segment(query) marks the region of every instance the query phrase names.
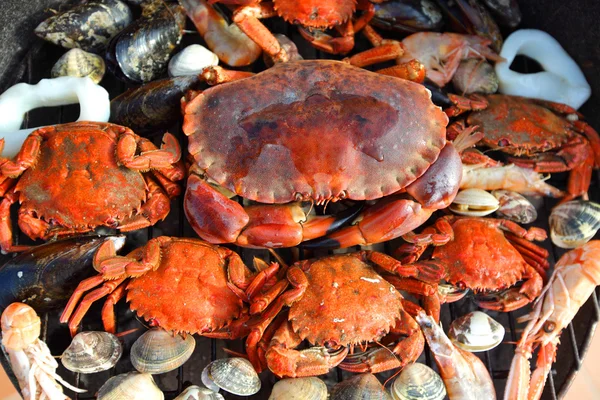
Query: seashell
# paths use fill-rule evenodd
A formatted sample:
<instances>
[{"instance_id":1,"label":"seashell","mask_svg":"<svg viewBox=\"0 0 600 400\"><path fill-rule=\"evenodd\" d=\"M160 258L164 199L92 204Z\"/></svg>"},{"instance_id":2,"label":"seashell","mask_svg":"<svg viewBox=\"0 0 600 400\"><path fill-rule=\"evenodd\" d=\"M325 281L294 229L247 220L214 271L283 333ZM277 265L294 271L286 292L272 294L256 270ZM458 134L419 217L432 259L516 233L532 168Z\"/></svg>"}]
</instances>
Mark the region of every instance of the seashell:
<instances>
[{"instance_id":1,"label":"seashell","mask_svg":"<svg viewBox=\"0 0 600 400\"><path fill-rule=\"evenodd\" d=\"M314 377L307 377L303 378L291 378L283 379L275 383L268 400L326 400L328 395L327 392L327 386L321 379Z\"/></svg>"},{"instance_id":2,"label":"seashell","mask_svg":"<svg viewBox=\"0 0 600 400\"><path fill-rule=\"evenodd\" d=\"M532 203L523 196L516 192L505 190L497 190L492 191L492 195L498 199L499 203L499 207L496 213L499 217L511 220L521 224L528 224L534 222L537 218L537 212Z\"/></svg>"},{"instance_id":3,"label":"seashell","mask_svg":"<svg viewBox=\"0 0 600 400\"><path fill-rule=\"evenodd\" d=\"M103 58L97 55L86 52L80 49L75 48L70 50L61 57L52 68L51 73L52 78L56 78L62 76L89 77L94 83L98 84L102 79L105 73L105 64Z\"/></svg>"},{"instance_id":4,"label":"seashell","mask_svg":"<svg viewBox=\"0 0 600 400\"><path fill-rule=\"evenodd\" d=\"M446 391L445 386L440 376L432 368L420 363L414 363L405 367L397 378L395 378L390 388L390 394L394 400L443 400L446 395Z\"/></svg>"},{"instance_id":5,"label":"seashell","mask_svg":"<svg viewBox=\"0 0 600 400\"><path fill-rule=\"evenodd\" d=\"M104 0L100 1L90 1L75 7L65 12L50 17L37 26L34 32L38 37L65 48L80 48L86 51L98 53L104 50L112 38L132 22L133 16L128 6L120 0Z\"/></svg>"},{"instance_id":6,"label":"seashell","mask_svg":"<svg viewBox=\"0 0 600 400\"><path fill-rule=\"evenodd\" d=\"M490 10L494 15L496 20L502 25L506 26L513 29L517 27L521 21L521 13L518 5L517 0L482 0L483 2Z\"/></svg>"},{"instance_id":7,"label":"seashell","mask_svg":"<svg viewBox=\"0 0 600 400\"><path fill-rule=\"evenodd\" d=\"M164 395L158 387L150 374L135 372L136 371L114 376L109 379L98 391L97 400L164 400Z\"/></svg>"},{"instance_id":8,"label":"seashell","mask_svg":"<svg viewBox=\"0 0 600 400\"><path fill-rule=\"evenodd\" d=\"M167 372L175 369L184 364L191 356L195 348L196 342L192 335L186 335L185 339L179 335L174 335L162 329L156 328L146 332L138 338L131 348L130 355L132 364L138 371L143 373L158 374Z\"/></svg>"},{"instance_id":9,"label":"seashell","mask_svg":"<svg viewBox=\"0 0 600 400\"><path fill-rule=\"evenodd\" d=\"M464 350L472 352L478 352L487 351L499 345L504 338L505 330L503 326L483 312L475 311L454 320L451 324L449 329L448 336L454 344Z\"/></svg>"},{"instance_id":10,"label":"seashell","mask_svg":"<svg viewBox=\"0 0 600 400\"><path fill-rule=\"evenodd\" d=\"M197 44L193 44L185 48L180 52L173 56L168 65L168 72L170 77L181 76L199 75L205 67L218 65L219 61L218 56L203 46Z\"/></svg>"},{"instance_id":11,"label":"seashell","mask_svg":"<svg viewBox=\"0 0 600 400\"><path fill-rule=\"evenodd\" d=\"M202 388L196 385L192 385L185 389L182 393L177 396L174 400L224 400L224 397L220 394L206 388Z\"/></svg>"},{"instance_id":12,"label":"seashell","mask_svg":"<svg viewBox=\"0 0 600 400\"><path fill-rule=\"evenodd\" d=\"M483 190L474 188L466 189L459 192L450 206L449 210L457 214L476 217L488 215L497 210L499 206L499 201L489 193Z\"/></svg>"},{"instance_id":13,"label":"seashell","mask_svg":"<svg viewBox=\"0 0 600 400\"><path fill-rule=\"evenodd\" d=\"M471 58L461 61L452 79L454 87L459 93L464 94L480 93L481 94L494 94L498 89L498 79L493 66L484 60Z\"/></svg>"},{"instance_id":14,"label":"seashell","mask_svg":"<svg viewBox=\"0 0 600 400\"><path fill-rule=\"evenodd\" d=\"M86 332L82 332L76 335L67 349L62 354L61 361L64 367L73 372L86 373L93 373L107 370L113 367L121 357L123 349L121 343L115 335L107 332L101 332L90 331Z\"/></svg>"},{"instance_id":15,"label":"seashell","mask_svg":"<svg viewBox=\"0 0 600 400\"><path fill-rule=\"evenodd\" d=\"M388 30L409 34L421 31L440 31L444 23L441 10L434 0L394 0L376 4L374 4L375 14L370 24L376 27Z\"/></svg>"},{"instance_id":16,"label":"seashell","mask_svg":"<svg viewBox=\"0 0 600 400\"><path fill-rule=\"evenodd\" d=\"M575 200L556 206L552 211L549 218L550 232L551 240L556 246L569 249L578 247L586 243L594 237L596 233L600 228L600 204L589 201Z\"/></svg>"},{"instance_id":17,"label":"seashell","mask_svg":"<svg viewBox=\"0 0 600 400\"><path fill-rule=\"evenodd\" d=\"M384 387L374 375L370 373L365 373L354 376L335 385L331 393L331 400L393 400L386 391Z\"/></svg>"},{"instance_id":18,"label":"seashell","mask_svg":"<svg viewBox=\"0 0 600 400\"><path fill-rule=\"evenodd\" d=\"M251 363L247 360L243 358L226 358L216 360L207 365L203 370L201 378L204 385L208 388L216 392L222 389L230 393L241 396L248 396L257 393L261 387L261 382Z\"/></svg>"}]
</instances>

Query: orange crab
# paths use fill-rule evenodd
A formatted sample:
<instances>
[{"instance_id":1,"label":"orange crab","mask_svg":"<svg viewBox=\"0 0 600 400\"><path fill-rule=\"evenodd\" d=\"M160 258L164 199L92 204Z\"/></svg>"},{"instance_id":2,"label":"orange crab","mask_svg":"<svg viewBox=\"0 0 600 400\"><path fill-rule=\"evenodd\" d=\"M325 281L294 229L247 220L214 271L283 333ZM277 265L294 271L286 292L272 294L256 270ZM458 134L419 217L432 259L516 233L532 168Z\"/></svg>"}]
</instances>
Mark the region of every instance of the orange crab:
<instances>
[{"instance_id":1,"label":"orange crab","mask_svg":"<svg viewBox=\"0 0 600 400\"><path fill-rule=\"evenodd\" d=\"M32 239L70 235L90 231L99 226L108 226L127 231L148 227L165 218L170 210L170 198L180 193L180 187L174 182L184 177L183 165L179 162L181 152L178 142L172 134L165 134L163 147L158 150L150 140L139 137L128 128L110 123L88 122L77 122L41 128L33 132L25 141L15 160L0 159L0 177L2 181L0 188L0 246L4 252L22 250L24 246L13 246L12 241L12 226L10 216L10 206L16 202L21 203L18 216L19 228Z\"/></svg>"},{"instance_id":2,"label":"orange crab","mask_svg":"<svg viewBox=\"0 0 600 400\"><path fill-rule=\"evenodd\" d=\"M255 274L246 267L237 253L222 247L211 245L198 239L166 237L157 237L124 257L116 255L113 242L105 242L96 253L93 266L100 274L82 281L72 295L60 319L62 323L68 323L72 334L76 333L79 324L93 302L107 296L102 313L102 320L106 331L114 333L116 328L115 323L114 306L126 293L130 308L153 325L175 333L201 334L208 337L233 339L247 335L246 326L248 310L241 298L247 299L261 293L259 289L274 289L270 283L279 269L279 264L273 264ZM80 301L84 293L92 289L89 293Z\"/></svg>"}]
</instances>

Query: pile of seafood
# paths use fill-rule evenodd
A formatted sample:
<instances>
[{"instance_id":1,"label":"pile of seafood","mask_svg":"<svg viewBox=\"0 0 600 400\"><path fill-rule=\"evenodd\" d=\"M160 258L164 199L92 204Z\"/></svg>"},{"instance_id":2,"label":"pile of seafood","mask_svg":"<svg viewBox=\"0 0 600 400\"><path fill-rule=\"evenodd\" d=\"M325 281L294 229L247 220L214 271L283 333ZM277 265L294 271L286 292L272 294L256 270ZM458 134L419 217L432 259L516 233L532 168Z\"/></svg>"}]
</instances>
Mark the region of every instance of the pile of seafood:
<instances>
[{"instance_id":1,"label":"pile of seafood","mask_svg":"<svg viewBox=\"0 0 600 400\"><path fill-rule=\"evenodd\" d=\"M600 241L592 240L600 227L600 206L587 197L593 174L600 166L600 136L577 110L592 94L581 70L554 38L539 30L516 30L522 18L516 0L347 0L343 1L237 0L88 0L40 21L34 34L64 51L42 81L16 84L0 95L0 249L13 255L0 269L1 342L24 399L62 399L91 390L80 376L91 374L106 377L104 385L88 395L103 399L164 399L160 377L199 356L202 338L219 339L229 356L214 357L186 388L179 385L176 399L224 399L231 395L278 399L495 399L498 388L478 353L508 344L504 313L520 311L517 341L503 394L505 399L540 399L554 362L561 334L600 283ZM80 117L74 122L21 129L29 110L80 103ZM49 347L44 341L42 314L57 315L69 345ZM529 75L509 68L518 54L536 60L544 71ZM452 321L444 304L461 300L469 311ZM162 226L181 203L179 235ZM553 205L548 221L538 220L538 210L549 197ZM554 266L550 243L567 250ZM134 328L124 330L117 310L123 308ZM337 366L347 378L339 382L326 378ZM250 262L239 254L243 247L261 254ZM424 365L426 342L436 365ZM122 90L115 97L105 89L117 81ZM77 382L69 382L59 372L76 372ZM563 172L567 182L547 178ZM537 354L533 374L529 362Z\"/></svg>"}]
</instances>

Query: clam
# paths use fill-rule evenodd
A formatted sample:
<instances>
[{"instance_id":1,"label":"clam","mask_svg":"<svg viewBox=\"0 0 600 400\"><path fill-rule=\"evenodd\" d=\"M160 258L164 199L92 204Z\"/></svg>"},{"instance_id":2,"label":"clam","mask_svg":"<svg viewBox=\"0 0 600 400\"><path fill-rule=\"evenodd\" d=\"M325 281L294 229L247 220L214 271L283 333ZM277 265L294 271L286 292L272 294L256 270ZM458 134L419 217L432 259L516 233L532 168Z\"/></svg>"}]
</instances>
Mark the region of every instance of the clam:
<instances>
[{"instance_id":1,"label":"clam","mask_svg":"<svg viewBox=\"0 0 600 400\"><path fill-rule=\"evenodd\" d=\"M192 44L173 56L168 65L169 76L173 77L178 76L192 76L200 74L205 67L218 65L219 60L216 54L203 46L196 44Z\"/></svg>"},{"instance_id":2,"label":"clam","mask_svg":"<svg viewBox=\"0 0 600 400\"><path fill-rule=\"evenodd\" d=\"M107 332L101 332L90 331L86 332L82 332L76 335L69 346L62 355L61 361L65 368L73 372L86 373L94 373L110 369L117 363L121 356L123 349L121 343L115 335Z\"/></svg>"},{"instance_id":3,"label":"clam","mask_svg":"<svg viewBox=\"0 0 600 400\"><path fill-rule=\"evenodd\" d=\"M230 393L241 396L248 396L257 393L261 387L261 382L251 363L247 360L243 358L228 358L224 359L219 359L212 362L206 366L202 373L202 382L208 388L216 392L222 389Z\"/></svg>"},{"instance_id":4,"label":"clam","mask_svg":"<svg viewBox=\"0 0 600 400\"><path fill-rule=\"evenodd\" d=\"M480 93L481 94L492 94L497 92L499 84L498 79L493 66L484 60L471 58L471 59L462 60L452 79L454 87L459 93L464 94Z\"/></svg>"},{"instance_id":5,"label":"clam","mask_svg":"<svg viewBox=\"0 0 600 400\"><path fill-rule=\"evenodd\" d=\"M472 352L480 352L489 350L499 345L504 338L505 330L503 326L483 312L475 311L454 320L451 324L449 329L448 336L454 344L464 350Z\"/></svg>"},{"instance_id":6,"label":"clam","mask_svg":"<svg viewBox=\"0 0 600 400\"><path fill-rule=\"evenodd\" d=\"M481 189L469 188L471 189L464 189L458 193L449 208L451 211L457 214L475 217L484 216L492 213L498 209L499 205L499 201L491 194Z\"/></svg>"},{"instance_id":7,"label":"clam","mask_svg":"<svg viewBox=\"0 0 600 400\"><path fill-rule=\"evenodd\" d=\"M179 335L174 335L164 330L156 328L148 331L138 338L131 348L130 354L132 365L140 372L154 374L161 374L175 369L184 364L191 356L195 348L195 340L192 335L188 335L184 338Z\"/></svg>"},{"instance_id":8,"label":"clam","mask_svg":"<svg viewBox=\"0 0 600 400\"><path fill-rule=\"evenodd\" d=\"M553 243L557 246L563 248L576 248L586 243L593 238L600 227L600 204L589 201L577 200L572 201L556 206L552 211L549 218L550 230L550 235Z\"/></svg>"},{"instance_id":9,"label":"clam","mask_svg":"<svg viewBox=\"0 0 600 400\"><path fill-rule=\"evenodd\" d=\"M97 400L164 400L164 395L158 387L150 374L135 372L130 372L112 377L98 390Z\"/></svg>"},{"instance_id":10,"label":"clam","mask_svg":"<svg viewBox=\"0 0 600 400\"><path fill-rule=\"evenodd\" d=\"M306 377L304 378L293 378L283 379L277 382L273 387L269 400L327 400L327 386L321 379L314 377Z\"/></svg>"},{"instance_id":11,"label":"clam","mask_svg":"<svg viewBox=\"0 0 600 400\"><path fill-rule=\"evenodd\" d=\"M53 67L51 71L52 78L64 76L85 77L89 77L94 83L98 84L102 79L105 73L105 64L103 58L99 56L76 48L70 50L62 56L59 59Z\"/></svg>"},{"instance_id":12,"label":"clam","mask_svg":"<svg viewBox=\"0 0 600 400\"><path fill-rule=\"evenodd\" d=\"M532 203L519 193L506 190L493 190L492 194L499 202L499 207L496 213L499 217L511 220L521 224L526 224L531 223L537 219L537 212Z\"/></svg>"},{"instance_id":13,"label":"clam","mask_svg":"<svg viewBox=\"0 0 600 400\"><path fill-rule=\"evenodd\" d=\"M196 385L192 385L185 389L182 393L177 396L174 400L224 400L224 397L220 394L206 388L202 388Z\"/></svg>"},{"instance_id":14,"label":"clam","mask_svg":"<svg viewBox=\"0 0 600 400\"><path fill-rule=\"evenodd\" d=\"M390 394L394 400L443 400L446 395L446 390L442 379L432 368L420 363L413 363L404 368L399 376L393 382L390 388Z\"/></svg>"},{"instance_id":15,"label":"clam","mask_svg":"<svg viewBox=\"0 0 600 400\"><path fill-rule=\"evenodd\" d=\"M386 391L384 387L374 375L370 373L363 373L365 374L356 375L335 385L331 393L331 400L393 400Z\"/></svg>"}]
</instances>

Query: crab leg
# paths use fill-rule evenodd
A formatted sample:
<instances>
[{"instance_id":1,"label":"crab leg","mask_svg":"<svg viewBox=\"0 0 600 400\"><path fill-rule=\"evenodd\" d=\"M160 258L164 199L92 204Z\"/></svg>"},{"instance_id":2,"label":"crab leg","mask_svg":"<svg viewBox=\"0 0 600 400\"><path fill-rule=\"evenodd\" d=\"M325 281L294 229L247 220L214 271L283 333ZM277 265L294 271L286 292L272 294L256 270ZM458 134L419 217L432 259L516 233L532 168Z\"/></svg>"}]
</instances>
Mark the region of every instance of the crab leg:
<instances>
[{"instance_id":1,"label":"crab leg","mask_svg":"<svg viewBox=\"0 0 600 400\"><path fill-rule=\"evenodd\" d=\"M26 138L20 150L15 157L15 161L5 158L0 160L0 172L4 177L17 178L26 170L32 166L38 157L45 132L54 128L50 127L40 129ZM1 141L0 152L4 146L4 141Z\"/></svg>"},{"instance_id":2,"label":"crab leg","mask_svg":"<svg viewBox=\"0 0 600 400\"><path fill-rule=\"evenodd\" d=\"M153 225L157 222L166 218L170 211L170 201L169 197L157 183L149 176L145 176L144 178L148 187L148 198L146 202L144 202L139 213L131 217L123 219L118 225L118 229L124 232L145 228Z\"/></svg>"},{"instance_id":3,"label":"crab leg","mask_svg":"<svg viewBox=\"0 0 600 400\"><path fill-rule=\"evenodd\" d=\"M101 317L103 324L105 332L115 333L117 328L116 325L116 320L114 307L125 295L127 282L123 282L111 293L107 297L102 309Z\"/></svg>"},{"instance_id":4,"label":"crab leg","mask_svg":"<svg viewBox=\"0 0 600 400\"><path fill-rule=\"evenodd\" d=\"M364 260L368 260L387 272L404 277L413 277L428 282L436 283L445 276L445 267L434 261L404 264L392 257L383 253L371 251L362 251L364 252L355 253L358 257Z\"/></svg>"},{"instance_id":5,"label":"crab leg","mask_svg":"<svg viewBox=\"0 0 600 400\"><path fill-rule=\"evenodd\" d=\"M27 250L30 246L19 246L13 245L13 240L12 221L10 215L10 211L11 205L15 203L18 199L18 195L11 189L2 199L0 202L0 247L3 254L19 251Z\"/></svg>"},{"instance_id":6,"label":"crab leg","mask_svg":"<svg viewBox=\"0 0 600 400\"><path fill-rule=\"evenodd\" d=\"M126 132L120 136L117 145L117 158L120 163L131 169L145 171L152 169L172 168L172 164L177 163L181 157L181 149L177 140L172 134L166 132L163 138L163 144L159 150L147 139L135 135L131 132ZM137 149L141 149L141 153L136 155Z\"/></svg>"},{"instance_id":7,"label":"crab leg","mask_svg":"<svg viewBox=\"0 0 600 400\"><path fill-rule=\"evenodd\" d=\"M242 31L257 44L276 62L285 62L289 60L289 56L281 46L277 40L269 30L261 23L259 19L268 18L277 16L272 2L265 2L258 4L245 6L236 9L233 15L233 20L240 29Z\"/></svg>"},{"instance_id":8,"label":"crab leg","mask_svg":"<svg viewBox=\"0 0 600 400\"><path fill-rule=\"evenodd\" d=\"M246 78L255 75L255 74L251 72L232 70L228 70L223 68L219 66L210 66L203 69L200 75L201 79L209 85L215 85L234 81Z\"/></svg>"},{"instance_id":9,"label":"crab leg","mask_svg":"<svg viewBox=\"0 0 600 400\"><path fill-rule=\"evenodd\" d=\"M501 293L496 293L486 294L484 297L490 300L478 299L477 303L480 307L497 311L506 312L513 311L522 307L536 299L540 295L543 285L543 280L541 275L532 267L528 265L523 273L523 279L526 279L525 283L519 288L513 287Z\"/></svg>"}]
</instances>

